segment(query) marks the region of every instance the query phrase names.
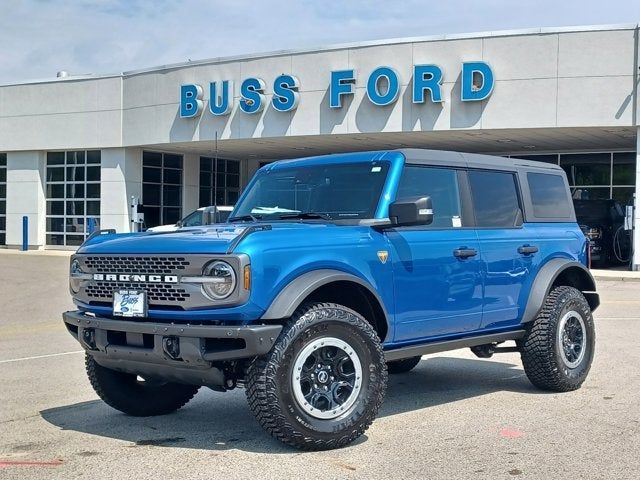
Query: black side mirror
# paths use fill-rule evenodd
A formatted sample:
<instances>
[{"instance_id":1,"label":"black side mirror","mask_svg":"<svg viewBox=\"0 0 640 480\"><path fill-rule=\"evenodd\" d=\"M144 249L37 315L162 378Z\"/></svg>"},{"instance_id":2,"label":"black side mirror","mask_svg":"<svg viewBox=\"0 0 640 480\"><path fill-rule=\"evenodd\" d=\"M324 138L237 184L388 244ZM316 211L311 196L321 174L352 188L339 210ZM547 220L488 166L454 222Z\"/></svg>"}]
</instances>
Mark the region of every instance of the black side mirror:
<instances>
[{"instance_id":1,"label":"black side mirror","mask_svg":"<svg viewBox=\"0 0 640 480\"><path fill-rule=\"evenodd\" d=\"M398 200L389 205L389 218L392 226L407 226L428 225L432 223L433 219L433 211L431 197L412 197Z\"/></svg>"},{"instance_id":2,"label":"black side mirror","mask_svg":"<svg viewBox=\"0 0 640 480\"><path fill-rule=\"evenodd\" d=\"M182 228L183 224L182 220L178 220L176 224L174 225L178 228Z\"/></svg>"}]
</instances>

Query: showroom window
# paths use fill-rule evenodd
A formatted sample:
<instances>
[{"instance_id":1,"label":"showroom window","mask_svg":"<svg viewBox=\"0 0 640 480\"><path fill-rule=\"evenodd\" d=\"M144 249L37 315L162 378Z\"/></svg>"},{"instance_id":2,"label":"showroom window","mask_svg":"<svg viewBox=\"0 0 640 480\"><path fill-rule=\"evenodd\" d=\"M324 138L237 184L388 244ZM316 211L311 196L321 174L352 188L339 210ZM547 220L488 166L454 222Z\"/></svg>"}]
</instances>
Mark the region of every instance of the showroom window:
<instances>
[{"instance_id":1,"label":"showroom window","mask_svg":"<svg viewBox=\"0 0 640 480\"><path fill-rule=\"evenodd\" d=\"M512 155L517 158L557 164L561 166L566 172L571 190L574 199L615 199L623 205L632 205L635 186L635 174L636 152L603 152L601 153L576 153L532 155Z\"/></svg>"},{"instance_id":2,"label":"showroom window","mask_svg":"<svg viewBox=\"0 0 640 480\"><path fill-rule=\"evenodd\" d=\"M207 157L200 157L200 182L199 207L214 205L214 194L217 200L217 205L225 205L234 206L238 199L240 190L240 162L235 160L218 159L216 169L216 159Z\"/></svg>"},{"instance_id":3,"label":"showroom window","mask_svg":"<svg viewBox=\"0 0 640 480\"><path fill-rule=\"evenodd\" d=\"M7 164L7 155L0 152L0 245L6 245L6 198Z\"/></svg>"},{"instance_id":4,"label":"showroom window","mask_svg":"<svg viewBox=\"0 0 640 480\"><path fill-rule=\"evenodd\" d=\"M46 241L47 245L60 246L79 246L94 228L99 228L100 210L100 200L101 152L97 150L86 151L48 152L46 163Z\"/></svg>"},{"instance_id":5,"label":"showroom window","mask_svg":"<svg viewBox=\"0 0 640 480\"><path fill-rule=\"evenodd\" d=\"M143 189L142 202L144 206L145 224L146 228L177 223L182 217L182 182L183 160L182 155L144 151L143 156Z\"/></svg>"}]
</instances>

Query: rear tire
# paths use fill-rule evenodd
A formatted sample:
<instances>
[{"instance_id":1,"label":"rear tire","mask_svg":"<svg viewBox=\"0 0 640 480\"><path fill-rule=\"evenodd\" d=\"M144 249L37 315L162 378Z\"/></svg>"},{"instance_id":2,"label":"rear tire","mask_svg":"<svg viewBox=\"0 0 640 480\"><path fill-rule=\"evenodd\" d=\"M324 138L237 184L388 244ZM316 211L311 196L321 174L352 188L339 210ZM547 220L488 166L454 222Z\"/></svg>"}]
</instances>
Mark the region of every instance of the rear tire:
<instances>
[{"instance_id":1,"label":"rear tire","mask_svg":"<svg viewBox=\"0 0 640 480\"><path fill-rule=\"evenodd\" d=\"M588 302L579 290L566 286L560 286L553 289L548 295L537 317L527 325L525 337L518 342L526 375L535 386L544 390L563 392L579 389L585 379L590 369L594 354L595 342L595 333L594 322Z\"/></svg>"},{"instance_id":2,"label":"rear tire","mask_svg":"<svg viewBox=\"0 0 640 480\"><path fill-rule=\"evenodd\" d=\"M387 369L390 374L396 374L405 373L410 371L418 365L421 359L421 356L416 356L399 360L395 360L387 362Z\"/></svg>"},{"instance_id":3,"label":"rear tire","mask_svg":"<svg viewBox=\"0 0 640 480\"><path fill-rule=\"evenodd\" d=\"M248 367L246 378L246 394L250 408L263 428L274 437L288 445L305 450L323 450L343 447L362 435L374 420L384 399L387 382L387 370L381 343L375 331L358 313L341 305L328 303L312 303L300 307L285 326L271 351L255 359Z\"/></svg>"},{"instance_id":4,"label":"rear tire","mask_svg":"<svg viewBox=\"0 0 640 480\"><path fill-rule=\"evenodd\" d=\"M116 371L99 365L91 355L86 354L85 361L87 375L94 390L103 401L112 407L126 414L139 417L162 415L174 412L189 402L197 392L200 387L168 382L140 381L136 375Z\"/></svg>"}]
</instances>

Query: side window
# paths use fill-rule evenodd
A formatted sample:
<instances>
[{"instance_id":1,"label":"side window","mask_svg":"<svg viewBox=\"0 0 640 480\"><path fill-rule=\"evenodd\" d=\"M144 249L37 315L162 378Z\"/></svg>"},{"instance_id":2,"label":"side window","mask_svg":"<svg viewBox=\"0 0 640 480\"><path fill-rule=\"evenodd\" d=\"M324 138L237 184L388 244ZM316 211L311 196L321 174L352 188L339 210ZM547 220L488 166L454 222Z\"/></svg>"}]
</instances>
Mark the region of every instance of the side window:
<instances>
[{"instance_id":1,"label":"side window","mask_svg":"<svg viewBox=\"0 0 640 480\"><path fill-rule=\"evenodd\" d=\"M425 167L407 165L404 169L399 185L396 199L420 196L427 196L431 197L434 215L432 223L426 228L449 228L462 226L460 197L456 171L452 169Z\"/></svg>"},{"instance_id":2,"label":"side window","mask_svg":"<svg viewBox=\"0 0 640 480\"><path fill-rule=\"evenodd\" d=\"M469 170L469 178L477 226L482 227L505 228L518 226L522 224L522 214L515 177L513 173L489 171L479 171Z\"/></svg>"},{"instance_id":3,"label":"side window","mask_svg":"<svg viewBox=\"0 0 640 480\"><path fill-rule=\"evenodd\" d=\"M543 218L565 218L571 216L571 210L567 191L564 180L560 175L536 173L528 172L527 177L535 217Z\"/></svg>"}]
</instances>

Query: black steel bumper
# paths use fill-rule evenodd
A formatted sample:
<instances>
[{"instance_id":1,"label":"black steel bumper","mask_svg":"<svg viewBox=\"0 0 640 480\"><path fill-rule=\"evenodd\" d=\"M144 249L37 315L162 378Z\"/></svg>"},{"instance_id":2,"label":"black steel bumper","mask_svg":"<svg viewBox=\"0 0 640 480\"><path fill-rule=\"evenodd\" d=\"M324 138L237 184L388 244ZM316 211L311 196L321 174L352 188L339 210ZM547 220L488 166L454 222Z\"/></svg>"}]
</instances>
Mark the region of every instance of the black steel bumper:
<instances>
[{"instance_id":1,"label":"black steel bumper","mask_svg":"<svg viewBox=\"0 0 640 480\"><path fill-rule=\"evenodd\" d=\"M249 358L267 353L275 342L282 328L280 325L253 325L237 327L154 323L111 319L87 315L80 311L63 312L63 320L68 331L97 362L106 367L126 372L163 378L179 382L213 386L224 385L224 375L220 369L211 363Z\"/></svg>"}]
</instances>

